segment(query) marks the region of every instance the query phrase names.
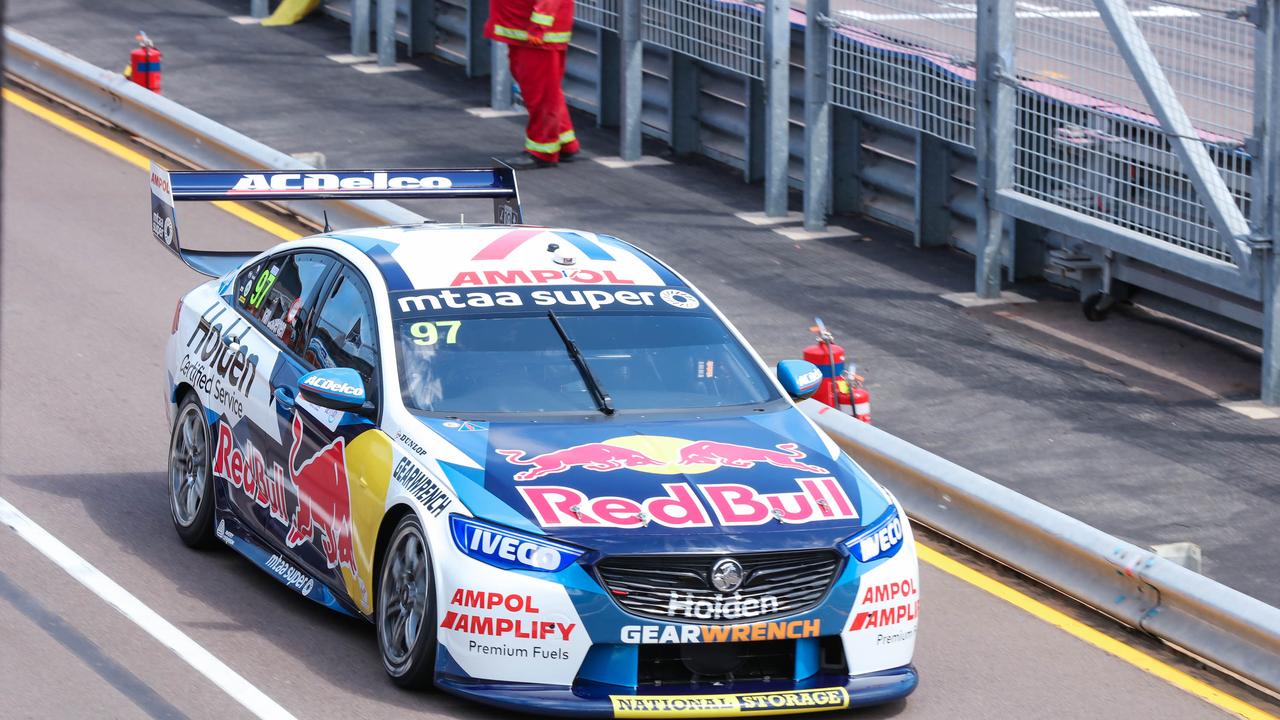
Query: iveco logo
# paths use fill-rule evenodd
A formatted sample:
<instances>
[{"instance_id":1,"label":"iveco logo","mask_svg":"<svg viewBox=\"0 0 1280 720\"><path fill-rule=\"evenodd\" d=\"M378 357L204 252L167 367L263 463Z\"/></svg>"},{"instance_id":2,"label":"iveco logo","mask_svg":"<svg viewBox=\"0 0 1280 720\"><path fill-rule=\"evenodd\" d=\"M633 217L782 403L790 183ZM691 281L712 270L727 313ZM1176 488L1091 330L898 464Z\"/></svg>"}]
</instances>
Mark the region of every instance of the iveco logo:
<instances>
[{"instance_id":1,"label":"iveco logo","mask_svg":"<svg viewBox=\"0 0 1280 720\"><path fill-rule=\"evenodd\" d=\"M743 569L739 562L730 558L718 560L711 568L711 582L715 589L722 592L733 592L739 588L743 580Z\"/></svg>"}]
</instances>

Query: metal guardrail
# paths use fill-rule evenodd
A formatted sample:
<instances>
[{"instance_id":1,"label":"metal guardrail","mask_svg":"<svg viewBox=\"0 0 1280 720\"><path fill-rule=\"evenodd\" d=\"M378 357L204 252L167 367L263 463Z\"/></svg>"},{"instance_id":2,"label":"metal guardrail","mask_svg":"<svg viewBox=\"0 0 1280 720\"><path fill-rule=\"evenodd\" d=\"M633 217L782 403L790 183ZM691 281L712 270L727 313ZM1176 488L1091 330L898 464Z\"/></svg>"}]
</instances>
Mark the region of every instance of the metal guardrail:
<instances>
[{"instance_id":1,"label":"metal guardrail","mask_svg":"<svg viewBox=\"0 0 1280 720\"><path fill-rule=\"evenodd\" d=\"M1280 690L1280 610L1109 535L887 433L809 399L799 407L878 480L898 496L917 521L1054 588L1130 626L1139 629L1263 686ZM19 32L5 28L6 71L203 167L251 167L311 169L303 163L123 79ZM337 221L363 225L420 222L425 219L387 201L326 202ZM291 210L313 220L320 220L315 203L287 203Z\"/></svg>"},{"instance_id":2,"label":"metal guardrail","mask_svg":"<svg viewBox=\"0 0 1280 720\"><path fill-rule=\"evenodd\" d=\"M171 100L138 86L117 73L100 68L11 28L5 27L5 72L86 110L120 128L155 143L197 167L236 169L314 170L315 168L201 115ZM420 223L427 219L385 200L356 201L286 201L278 204L318 225L324 225L323 212L334 227L357 227L375 225Z\"/></svg>"},{"instance_id":3,"label":"metal guardrail","mask_svg":"<svg viewBox=\"0 0 1280 720\"><path fill-rule=\"evenodd\" d=\"M800 404L801 409L878 481L896 495L915 520L1112 617L1265 687L1280 689L1280 610L1110 535L896 437L810 399Z\"/></svg>"}]
</instances>

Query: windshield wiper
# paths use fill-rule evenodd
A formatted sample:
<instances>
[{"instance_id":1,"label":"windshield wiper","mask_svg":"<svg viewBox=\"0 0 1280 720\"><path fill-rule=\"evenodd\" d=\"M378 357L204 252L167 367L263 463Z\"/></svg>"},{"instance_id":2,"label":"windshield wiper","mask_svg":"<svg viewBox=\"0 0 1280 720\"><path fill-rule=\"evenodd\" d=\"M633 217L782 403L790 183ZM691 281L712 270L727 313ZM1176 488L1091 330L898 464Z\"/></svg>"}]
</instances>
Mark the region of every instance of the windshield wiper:
<instances>
[{"instance_id":1,"label":"windshield wiper","mask_svg":"<svg viewBox=\"0 0 1280 720\"><path fill-rule=\"evenodd\" d=\"M614 411L611 398L603 389L593 374L588 365L585 358L576 344L568 334L553 311L548 311L547 315L563 342L570 356L580 373L599 410L606 415L612 415Z\"/></svg>"}]
</instances>

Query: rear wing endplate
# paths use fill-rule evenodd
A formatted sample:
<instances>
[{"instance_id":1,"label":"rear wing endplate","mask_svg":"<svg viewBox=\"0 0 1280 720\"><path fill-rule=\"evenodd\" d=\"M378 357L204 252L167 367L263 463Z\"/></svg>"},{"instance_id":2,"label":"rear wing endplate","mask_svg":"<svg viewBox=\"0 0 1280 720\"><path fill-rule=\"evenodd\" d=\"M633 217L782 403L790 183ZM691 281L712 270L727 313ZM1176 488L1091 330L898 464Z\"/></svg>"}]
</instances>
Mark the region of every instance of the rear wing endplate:
<instances>
[{"instance_id":1,"label":"rear wing endplate","mask_svg":"<svg viewBox=\"0 0 1280 720\"><path fill-rule=\"evenodd\" d=\"M197 272L217 278L258 253L192 250L182 248L174 206L176 201L259 201L401 199L493 199L494 223L520 225L522 217L514 169L504 166L489 168L336 171L169 171L153 162L150 175L153 236Z\"/></svg>"}]
</instances>

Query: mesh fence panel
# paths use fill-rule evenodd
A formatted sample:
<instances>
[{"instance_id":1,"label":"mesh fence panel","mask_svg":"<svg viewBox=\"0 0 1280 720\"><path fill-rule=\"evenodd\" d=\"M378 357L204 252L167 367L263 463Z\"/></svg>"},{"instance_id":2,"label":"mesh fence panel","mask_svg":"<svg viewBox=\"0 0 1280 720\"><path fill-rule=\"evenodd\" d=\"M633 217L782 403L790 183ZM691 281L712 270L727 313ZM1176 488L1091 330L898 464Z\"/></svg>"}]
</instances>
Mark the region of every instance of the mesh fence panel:
<instances>
[{"instance_id":1,"label":"mesh fence panel","mask_svg":"<svg viewBox=\"0 0 1280 720\"><path fill-rule=\"evenodd\" d=\"M620 0L575 0L575 21L614 31L618 30L618 10Z\"/></svg>"},{"instance_id":2,"label":"mesh fence panel","mask_svg":"<svg viewBox=\"0 0 1280 720\"><path fill-rule=\"evenodd\" d=\"M763 8L739 2L720 2L716 0L642 0L643 37L645 41L755 79L763 79Z\"/></svg>"}]
</instances>

